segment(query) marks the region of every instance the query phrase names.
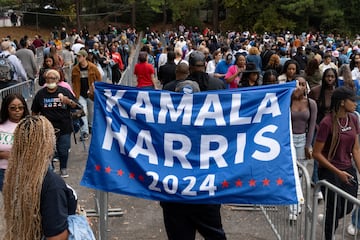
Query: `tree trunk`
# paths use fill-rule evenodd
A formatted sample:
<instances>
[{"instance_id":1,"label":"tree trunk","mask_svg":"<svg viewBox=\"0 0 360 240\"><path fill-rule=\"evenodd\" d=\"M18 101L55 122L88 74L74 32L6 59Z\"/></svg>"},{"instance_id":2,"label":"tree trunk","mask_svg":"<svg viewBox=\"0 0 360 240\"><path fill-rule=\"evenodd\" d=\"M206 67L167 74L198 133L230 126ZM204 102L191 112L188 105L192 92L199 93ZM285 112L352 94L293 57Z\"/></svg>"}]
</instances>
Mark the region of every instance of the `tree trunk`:
<instances>
[{"instance_id":1,"label":"tree trunk","mask_svg":"<svg viewBox=\"0 0 360 240\"><path fill-rule=\"evenodd\" d=\"M136 25L136 2L135 0L132 4L132 8L131 13L132 16L131 23L134 28Z\"/></svg>"},{"instance_id":2,"label":"tree trunk","mask_svg":"<svg viewBox=\"0 0 360 240\"><path fill-rule=\"evenodd\" d=\"M77 31L79 32L81 28L80 19L80 0L75 0L76 6L76 17L77 27Z\"/></svg>"},{"instance_id":3,"label":"tree trunk","mask_svg":"<svg viewBox=\"0 0 360 240\"><path fill-rule=\"evenodd\" d=\"M218 16L219 12L219 1L217 0L213 0L213 24L214 32L218 32L219 28L219 20Z\"/></svg>"},{"instance_id":4,"label":"tree trunk","mask_svg":"<svg viewBox=\"0 0 360 240\"><path fill-rule=\"evenodd\" d=\"M166 8L167 2L165 1L162 7L163 15L163 24L165 25L167 22L167 6Z\"/></svg>"}]
</instances>

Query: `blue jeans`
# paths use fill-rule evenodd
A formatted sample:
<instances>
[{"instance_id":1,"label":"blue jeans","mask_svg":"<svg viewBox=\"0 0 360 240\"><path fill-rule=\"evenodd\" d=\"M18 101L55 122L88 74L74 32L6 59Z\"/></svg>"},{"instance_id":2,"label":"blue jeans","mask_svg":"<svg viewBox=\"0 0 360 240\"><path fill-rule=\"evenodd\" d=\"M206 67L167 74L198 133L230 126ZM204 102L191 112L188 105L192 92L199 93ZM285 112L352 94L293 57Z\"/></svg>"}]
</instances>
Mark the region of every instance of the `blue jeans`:
<instances>
[{"instance_id":1,"label":"blue jeans","mask_svg":"<svg viewBox=\"0 0 360 240\"><path fill-rule=\"evenodd\" d=\"M82 106L86 115L81 118L82 119L84 123L82 127L80 128L80 132L83 133L89 134L89 126L93 125L92 124L93 116L93 102L91 99L80 96L79 98L79 102Z\"/></svg>"},{"instance_id":2,"label":"blue jeans","mask_svg":"<svg viewBox=\"0 0 360 240\"><path fill-rule=\"evenodd\" d=\"M5 169L0 169L0 191L2 191L3 187L4 178L5 174Z\"/></svg>"},{"instance_id":3,"label":"blue jeans","mask_svg":"<svg viewBox=\"0 0 360 240\"><path fill-rule=\"evenodd\" d=\"M306 133L302 133L304 134L293 134L293 142L296 153L296 157L297 161L304 165L306 168L307 163L308 163L306 159L305 153L306 137ZM300 213L301 211L301 206L299 202L298 204L296 204L290 205L290 212L296 215ZM303 173L299 172L299 179L301 185L302 179L302 174Z\"/></svg>"},{"instance_id":4,"label":"blue jeans","mask_svg":"<svg viewBox=\"0 0 360 240\"><path fill-rule=\"evenodd\" d=\"M71 135L70 133L68 134L64 134L57 137L56 147L57 153L60 163L60 169L64 169L67 168L68 157L69 155L69 151L71 144Z\"/></svg>"}]
</instances>

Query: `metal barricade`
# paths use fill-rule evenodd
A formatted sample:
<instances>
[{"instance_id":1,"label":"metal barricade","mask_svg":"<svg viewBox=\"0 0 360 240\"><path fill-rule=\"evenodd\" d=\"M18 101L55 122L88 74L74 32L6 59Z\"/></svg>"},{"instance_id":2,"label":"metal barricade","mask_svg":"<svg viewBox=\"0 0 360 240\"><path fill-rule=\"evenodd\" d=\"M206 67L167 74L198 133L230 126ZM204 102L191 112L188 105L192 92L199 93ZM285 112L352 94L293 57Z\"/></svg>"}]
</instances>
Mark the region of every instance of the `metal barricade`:
<instances>
[{"instance_id":1,"label":"metal barricade","mask_svg":"<svg viewBox=\"0 0 360 240\"><path fill-rule=\"evenodd\" d=\"M39 47L38 48L37 47L35 51L36 63L39 70L43 65L44 61L44 47Z\"/></svg>"},{"instance_id":2,"label":"metal barricade","mask_svg":"<svg viewBox=\"0 0 360 240\"><path fill-rule=\"evenodd\" d=\"M360 218L360 201L343 190L335 186L324 180L319 181L315 186L314 189L311 190L310 177L306 168L302 165L298 163L300 177L304 198L304 203L301 207L301 214L299 214L296 221L289 220L290 206L278 205L239 205L233 208L235 210L261 210L275 235L276 239L307 240L314 240L325 239L324 231L325 229L325 210L329 191L333 192L335 195L335 207L339 197L344 198L344 204L345 210L350 203L354 205L352 213L354 214L355 223L353 224L356 226L360 226L359 220ZM357 236L358 230L355 226L355 236L352 236L347 233L347 228L351 222L351 214L344 214L340 220L337 231L333 227L334 239L360 239ZM323 204L320 205L316 194L321 188L325 188L325 192ZM333 220L333 224L335 221L335 216Z\"/></svg>"},{"instance_id":3,"label":"metal barricade","mask_svg":"<svg viewBox=\"0 0 360 240\"><path fill-rule=\"evenodd\" d=\"M95 194L94 201L95 199L95 209L90 209L86 210L87 216L90 217L97 217L99 218L98 229L97 239L100 240L106 240L108 239L107 235L108 229L108 217L117 216L123 216L123 212L121 208L108 208L108 192L98 191L97 190Z\"/></svg>"},{"instance_id":4,"label":"metal barricade","mask_svg":"<svg viewBox=\"0 0 360 240\"><path fill-rule=\"evenodd\" d=\"M72 73L72 65L68 65L63 67L62 68L64 75L64 77L67 82L68 83L69 83L72 88L72 77L71 79Z\"/></svg>"},{"instance_id":5,"label":"metal barricade","mask_svg":"<svg viewBox=\"0 0 360 240\"><path fill-rule=\"evenodd\" d=\"M34 94L33 81L31 80L27 80L29 81L20 82L18 83L2 89L0 89L0 105L2 101L8 94L12 94L15 93L23 95L27 102L29 102Z\"/></svg>"},{"instance_id":6,"label":"metal barricade","mask_svg":"<svg viewBox=\"0 0 360 240\"><path fill-rule=\"evenodd\" d=\"M301 208L300 214L298 214L296 220L289 220L290 209L290 205L235 205L231 208L234 210L239 210L262 211L266 219L275 235L276 239L283 240L295 240L299 239L304 240L310 240L310 231L312 218L311 197L311 179L305 166L299 163L298 162L298 166L301 184L302 189L304 197L304 204L300 204Z\"/></svg>"},{"instance_id":7,"label":"metal barricade","mask_svg":"<svg viewBox=\"0 0 360 240\"><path fill-rule=\"evenodd\" d=\"M137 61L142 44L141 41L138 41L138 43L136 45L135 51L133 52L129 58L129 61L128 66L122 74L122 76L119 82L119 84L129 86L135 86L136 84L134 73L134 69L137 62ZM143 34L141 32L139 39L141 39Z\"/></svg>"},{"instance_id":8,"label":"metal barricade","mask_svg":"<svg viewBox=\"0 0 360 240\"><path fill-rule=\"evenodd\" d=\"M319 191L321 187L325 190L324 201L324 209L326 209L326 204L330 191L334 193L334 206L336 206L338 201L340 197L344 199L344 208L346 209L351 202L354 206L353 211L355 218L355 226L359 224L358 222L359 216L360 200L352 196L343 190L335 186L324 180L321 180L315 185L314 192ZM320 213L317 199L314 196L313 201L313 212L311 230L311 240L320 239L325 239L324 231L325 229L325 221L326 215L324 210ZM357 234L350 236L346 231L348 226L351 222L351 214L346 214L346 210L339 220L339 225L336 230L333 226L332 230L334 238L332 239L358 239ZM334 226L335 220L335 214L332 220ZM359 232L356 227L355 227L355 233ZM335 207L333 208L334 214L336 210ZM321 214L319 217L319 213Z\"/></svg>"}]
</instances>

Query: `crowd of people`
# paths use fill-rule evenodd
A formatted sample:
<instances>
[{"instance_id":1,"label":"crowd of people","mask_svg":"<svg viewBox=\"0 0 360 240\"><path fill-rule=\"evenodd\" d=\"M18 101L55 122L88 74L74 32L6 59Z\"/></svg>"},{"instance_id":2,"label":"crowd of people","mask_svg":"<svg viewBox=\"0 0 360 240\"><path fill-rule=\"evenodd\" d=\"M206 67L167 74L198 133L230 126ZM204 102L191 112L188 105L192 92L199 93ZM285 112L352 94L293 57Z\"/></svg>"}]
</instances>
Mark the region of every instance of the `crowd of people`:
<instances>
[{"instance_id":1,"label":"crowd of people","mask_svg":"<svg viewBox=\"0 0 360 240\"><path fill-rule=\"evenodd\" d=\"M292 81L297 81L298 86L291 96L291 115L293 138L297 161L305 165L314 158L313 183L324 179L357 198L357 172L360 168L358 133L359 135L359 122L358 115L360 104L360 48L360 35L352 41L339 35L307 32L297 36L289 32L281 34L260 34L245 32L232 32L222 35L207 29L201 32L198 28L182 28L177 31L167 31L162 34L149 31L143 40L151 49L150 53L155 60L153 67L157 72L158 84L154 83L153 76L148 75L147 88L174 90L177 85L189 80L195 81L203 92L212 89L223 89L219 86L210 89L208 79L220 79L223 88L236 88L253 87L270 84L280 84ZM193 229L199 226L198 230L205 238L207 233L196 222L201 221L206 226L212 226L214 236L222 232L221 225L216 224L221 216L215 217L218 212L215 205L213 210L214 216L209 220L194 217L192 207L179 204L162 203L165 225L170 239L176 239L174 234L191 234L183 229ZM333 192L327 195L325 214L325 238L331 240L335 234L339 219L352 212L353 204L345 204L345 199L335 200ZM289 220L296 221L301 211L301 204L290 206ZM188 222L177 229L171 224L175 218L186 218ZM347 229L352 236L356 233L354 212L352 221ZM199 66L192 63L193 57L204 60ZM205 206L196 208L205 215L209 211ZM315 195L322 200L325 193L323 189ZM138 78L138 87L142 87L143 80ZM166 44L163 48L161 39L165 39ZM226 239L225 236L213 239ZM318 219L322 219L324 215L320 214Z\"/></svg>"},{"instance_id":2,"label":"crowd of people","mask_svg":"<svg viewBox=\"0 0 360 240\"><path fill-rule=\"evenodd\" d=\"M133 71L137 88L155 89L190 93L204 91L251 87L297 81L297 88L292 94L290 106L294 147L296 151L296 160L305 165L314 158L313 183L323 178L356 197L358 187L356 170L360 165L358 134L359 130L357 115L352 112L359 112L360 78L360 35L352 41L339 35L309 32L298 35L288 32L277 34L241 32L230 31L225 34L217 33L208 28L203 29L180 26L178 30L159 32L146 28L141 49ZM16 180L6 174L7 168L15 174L23 174L24 168L19 168L24 156L32 160L29 164L55 157L60 161L59 175L64 178L68 177L67 166L72 128L71 109L82 108L86 114L82 118L80 139L85 142L91 133L93 110L94 83L100 81L117 84L124 70L128 67L130 54L138 37L135 28L126 28L120 31L109 23L108 29L92 35L85 26L81 31L55 28L49 41L45 41L37 34L33 39L25 35L19 42L8 37L2 40L0 57L8 58L13 67L8 79L0 79L0 88L4 88L22 81L38 79L37 83L42 87L35 95L30 109L33 116L42 115L46 117L31 117L25 100L28 96L10 95L4 99L1 107L0 132L12 136L16 148L12 150L12 143L0 143L0 184L4 181L5 206L12 207L11 198L16 197L22 201L26 199L13 194L8 184L16 184ZM168 239L194 239L196 230L207 239L227 239L221 224L220 205L189 204L161 202ZM15 155L13 165L9 164L10 155L22 152L20 146L16 146L16 136L22 136L28 132L48 125L49 120L54 132L43 133L49 138L54 137L54 146L41 155ZM334 234L332 230L337 228L339 219L352 210L352 206L341 201L335 201L332 194L327 199L325 236L330 240ZM32 236L38 236L41 224L45 234L67 236L66 224L56 231L47 230L50 223L40 223L37 214ZM46 170L46 164L42 163L40 167L42 172L29 186L34 191L39 188L44 178L48 181L58 181ZM301 211L301 205L294 205L290 207L289 220L296 221ZM43 49L43 65L38 69L35 59L37 49ZM6 220L9 224L15 220L16 212L7 210ZM43 192L30 199L32 204L40 198L43 203L47 201ZM349 232L355 234L355 221L349 225ZM335 223L332 219L334 204L336 206ZM60 181L61 191L69 192ZM29 225L24 224L19 230L29 229ZM316 193L320 200L325 192ZM49 213L41 211L47 218ZM63 211L67 207L60 204Z\"/></svg>"}]
</instances>

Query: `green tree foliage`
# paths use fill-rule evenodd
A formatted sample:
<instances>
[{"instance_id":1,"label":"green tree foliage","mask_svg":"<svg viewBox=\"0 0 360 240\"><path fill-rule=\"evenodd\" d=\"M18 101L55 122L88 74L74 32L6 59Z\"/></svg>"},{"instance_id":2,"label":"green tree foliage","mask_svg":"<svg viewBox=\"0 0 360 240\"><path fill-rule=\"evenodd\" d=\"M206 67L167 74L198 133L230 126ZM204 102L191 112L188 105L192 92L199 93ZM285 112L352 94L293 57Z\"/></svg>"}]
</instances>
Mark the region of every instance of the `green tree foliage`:
<instances>
[{"instance_id":1,"label":"green tree foliage","mask_svg":"<svg viewBox=\"0 0 360 240\"><path fill-rule=\"evenodd\" d=\"M358 9L360 9L360 0L350 0L346 1L340 0L274 0L270 1L252 0L223 0L230 13L231 17L226 19L224 25L228 26L239 27L236 30L268 31L272 31L276 32L286 30L290 30L299 32L306 31L322 31L329 32L329 31L342 33L359 31L360 27L360 20L358 17Z\"/></svg>"},{"instance_id":2,"label":"green tree foliage","mask_svg":"<svg viewBox=\"0 0 360 240\"><path fill-rule=\"evenodd\" d=\"M172 12L172 20L175 21L183 21L188 17L192 16L194 12L197 12L203 4L207 2L207 0L184 0L180 1L168 0L143 0L142 2L148 6L154 11L158 13L164 12L164 8L166 10L171 10Z\"/></svg>"},{"instance_id":3,"label":"green tree foliage","mask_svg":"<svg viewBox=\"0 0 360 240\"><path fill-rule=\"evenodd\" d=\"M200 10L208 9L213 5L214 1L218 4L226 7L226 18L220 24L224 30L247 30L260 32L267 31L274 32L290 30L298 32L319 31L338 33L347 33L356 34L360 29L360 18L357 16L360 8L360 0L269 0L180 0L182 1L173 0L80 0L83 7L87 9L87 13L118 12L128 17L125 20L129 22L136 19L136 25L140 28L154 24L155 21L164 23L173 22L174 24L183 23L187 26L201 25L199 16ZM50 2L63 10L62 14L74 12L74 0L14 0L0 0L0 5L4 7L18 5L31 2L39 5L43 5ZM131 17L128 16L132 8L133 13Z\"/></svg>"}]
</instances>

